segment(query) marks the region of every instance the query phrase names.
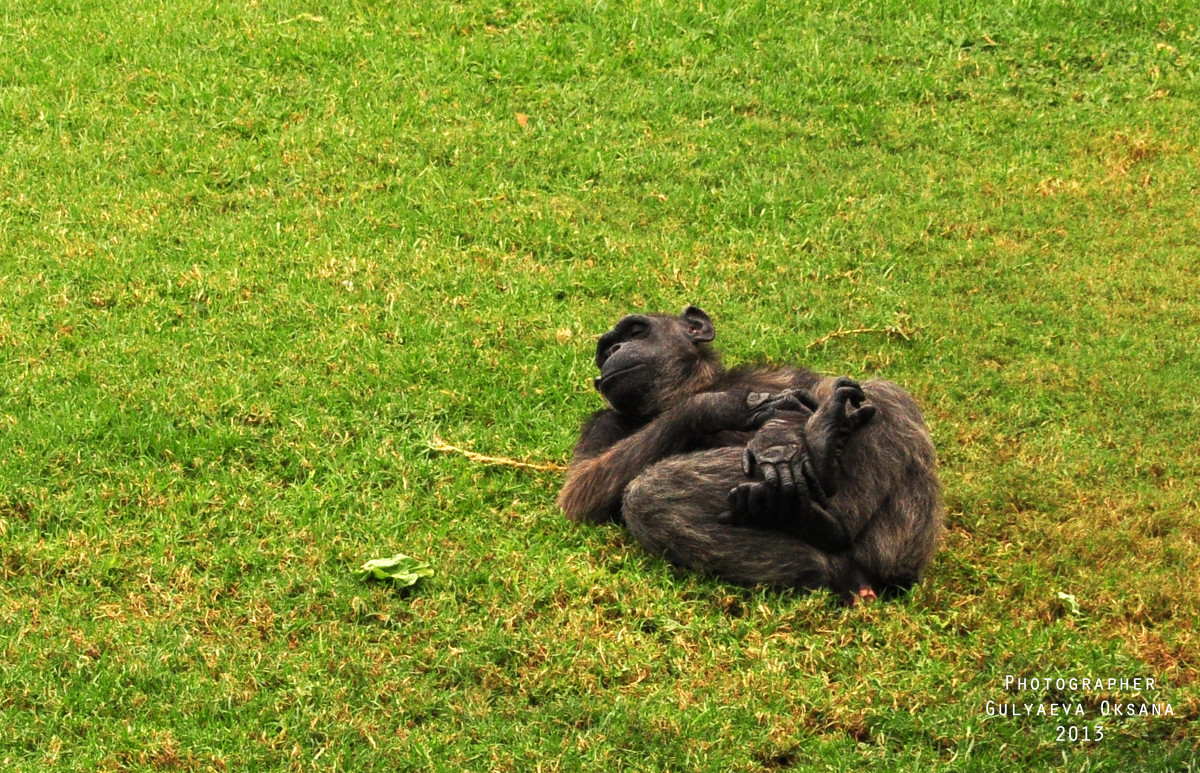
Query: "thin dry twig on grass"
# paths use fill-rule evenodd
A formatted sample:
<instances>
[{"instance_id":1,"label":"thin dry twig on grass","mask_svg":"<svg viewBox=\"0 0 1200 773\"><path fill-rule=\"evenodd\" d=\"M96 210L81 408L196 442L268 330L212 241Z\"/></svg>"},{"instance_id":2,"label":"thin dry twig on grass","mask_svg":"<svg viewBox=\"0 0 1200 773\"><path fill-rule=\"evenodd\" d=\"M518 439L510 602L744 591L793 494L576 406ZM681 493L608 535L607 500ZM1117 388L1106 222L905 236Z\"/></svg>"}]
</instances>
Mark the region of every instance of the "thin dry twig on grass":
<instances>
[{"instance_id":1,"label":"thin dry twig on grass","mask_svg":"<svg viewBox=\"0 0 1200 773\"><path fill-rule=\"evenodd\" d=\"M872 328L840 329L818 339L810 343L806 348L806 350L827 342L832 339L851 335L870 333L883 333L890 336L897 336L906 340L910 340L915 331L897 326L889 326L881 328Z\"/></svg>"},{"instance_id":2,"label":"thin dry twig on grass","mask_svg":"<svg viewBox=\"0 0 1200 773\"><path fill-rule=\"evenodd\" d=\"M487 456L451 445L435 434L429 444L431 449L441 452L457 453L472 461L488 465L505 466L544 471L558 472L567 469L564 465L552 462L538 463L521 461L508 458Z\"/></svg>"}]
</instances>

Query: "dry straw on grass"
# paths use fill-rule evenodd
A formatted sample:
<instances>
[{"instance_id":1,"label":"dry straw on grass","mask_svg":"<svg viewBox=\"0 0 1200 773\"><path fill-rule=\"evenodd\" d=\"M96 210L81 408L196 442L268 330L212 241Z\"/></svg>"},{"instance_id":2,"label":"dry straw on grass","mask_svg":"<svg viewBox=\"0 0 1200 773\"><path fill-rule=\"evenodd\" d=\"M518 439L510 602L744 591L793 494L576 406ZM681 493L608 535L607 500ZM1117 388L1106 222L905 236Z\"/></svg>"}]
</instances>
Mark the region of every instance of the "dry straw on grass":
<instances>
[{"instance_id":1,"label":"dry straw on grass","mask_svg":"<svg viewBox=\"0 0 1200 773\"><path fill-rule=\"evenodd\" d=\"M498 466L505 466L543 471L559 472L566 469L565 465L553 462L538 463L516 460L504 457L493 457L480 454L446 443L440 436L434 435L429 445L433 450L449 453L456 453L464 456L470 460L482 464Z\"/></svg>"}]
</instances>

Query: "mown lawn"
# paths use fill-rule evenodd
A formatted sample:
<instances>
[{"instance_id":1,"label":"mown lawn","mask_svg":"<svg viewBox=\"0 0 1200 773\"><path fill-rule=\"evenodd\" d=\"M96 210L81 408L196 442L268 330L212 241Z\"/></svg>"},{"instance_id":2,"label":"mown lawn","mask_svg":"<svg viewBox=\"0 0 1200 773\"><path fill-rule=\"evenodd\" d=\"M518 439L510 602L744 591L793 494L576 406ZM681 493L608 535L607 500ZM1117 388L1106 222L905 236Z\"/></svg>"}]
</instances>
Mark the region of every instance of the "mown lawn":
<instances>
[{"instance_id":1,"label":"mown lawn","mask_svg":"<svg viewBox=\"0 0 1200 773\"><path fill-rule=\"evenodd\" d=\"M1200 17L1193 2L766 1L486 2L11 0L0 13L0 745L3 770L674 770L1197 770L1200 572L1200 291ZM802 362L823 372L893 378L922 401L937 444L948 507L946 541L923 586L901 600L843 611L828 596L745 590L681 572L639 550L619 529L572 526L553 506L562 474L491 464L432 449L436 438L487 456L565 463L579 425L601 402L590 386L594 338L627 310L678 310L690 302L713 315L728 362ZM358 581L352 571L365 560L401 551L428 561L437 573L408 592ZM1154 678L1147 690L1007 687L1004 678ZM1085 716L988 716L987 704L1078 705ZM1112 716L1112 703L1171 706L1173 717ZM1057 741L1060 726L1099 727L1102 741Z\"/></svg>"}]
</instances>

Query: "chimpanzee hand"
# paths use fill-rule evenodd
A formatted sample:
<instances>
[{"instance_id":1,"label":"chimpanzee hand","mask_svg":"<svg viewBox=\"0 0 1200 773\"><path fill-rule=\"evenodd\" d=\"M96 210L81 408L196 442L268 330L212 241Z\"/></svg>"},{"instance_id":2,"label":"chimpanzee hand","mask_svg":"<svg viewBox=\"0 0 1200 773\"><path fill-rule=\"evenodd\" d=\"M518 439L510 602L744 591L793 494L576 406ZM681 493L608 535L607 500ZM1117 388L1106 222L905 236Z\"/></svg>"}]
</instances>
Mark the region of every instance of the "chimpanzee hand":
<instances>
[{"instance_id":1,"label":"chimpanzee hand","mask_svg":"<svg viewBox=\"0 0 1200 773\"><path fill-rule=\"evenodd\" d=\"M743 425L740 429L747 431L758 430L776 417L799 414L798 419L803 420L811 416L817 409L819 405L813 396L803 389L788 389L778 393L748 392L745 397L745 413Z\"/></svg>"},{"instance_id":2,"label":"chimpanzee hand","mask_svg":"<svg viewBox=\"0 0 1200 773\"><path fill-rule=\"evenodd\" d=\"M687 409L704 433L716 433L724 431L751 432L760 428L764 423L777 416L789 415L797 418L801 425L811 416L818 405L813 397L802 390L785 390L778 393L756 392L746 387L720 392L705 392L692 396L687 403Z\"/></svg>"},{"instance_id":3,"label":"chimpanzee hand","mask_svg":"<svg viewBox=\"0 0 1200 773\"><path fill-rule=\"evenodd\" d=\"M852 539L844 523L826 509L827 501L815 479L804 437L804 427L793 417L771 419L758 431L743 453L743 471L748 478L762 477L745 482L730 490L728 499L729 511L717 517L719 523L762 529L772 529L789 533L826 552L838 552L848 549Z\"/></svg>"},{"instance_id":4,"label":"chimpanzee hand","mask_svg":"<svg viewBox=\"0 0 1200 773\"><path fill-rule=\"evenodd\" d=\"M802 417L789 416L773 418L764 423L744 449L742 461L743 471L747 478L759 477L771 487L788 495L797 483L803 485L801 466L808 456L804 437L805 425Z\"/></svg>"},{"instance_id":5,"label":"chimpanzee hand","mask_svg":"<svg viewBox=\"0 0 1200 773\"><path fill-rule=\"evenodd\" d=\"M803 424L794 416L785 418L772 418L762 426L748 444L743 453L743 473L751 480L736 487L729 494L730 515L722 520L727 523L768 527L774 525L788 514L808 506L812 495L802 469L807 462Z\"/></svg>"},{"instance_id":6,"label":"chimpanzee hand","mask_svg":"<svg viewBox=\"0 0 1200 773\"><path fill-rule=\"evenodd\" d=\"M876 414L876 406L867 402L861 386L851 379L843 377L835 380L833 395L821 405L807 421L805 433L809 454L809 466L805 471L811 475L816 484L813 488L820 488L826 496L832 496L837 491L840 466L839 462L847 439L854 432L869 422Z\"/></svg>"}]
</instances>

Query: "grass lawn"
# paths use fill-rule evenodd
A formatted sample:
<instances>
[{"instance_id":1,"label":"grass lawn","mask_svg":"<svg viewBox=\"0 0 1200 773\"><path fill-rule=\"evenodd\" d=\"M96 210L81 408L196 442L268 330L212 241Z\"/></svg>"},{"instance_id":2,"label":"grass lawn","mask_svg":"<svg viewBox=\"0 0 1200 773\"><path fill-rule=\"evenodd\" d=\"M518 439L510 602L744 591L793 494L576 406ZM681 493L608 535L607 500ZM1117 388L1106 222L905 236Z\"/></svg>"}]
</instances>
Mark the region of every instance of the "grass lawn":
<instances>
[{"instance_id":1,"label":"grass lawn","mask_svg":"<svg viewBox=\"0 0 1200 773\"><path fill-rule=\"evenodd\" d=\"M0 761L3 771L185 770L312 771L1199 770L1200 389L1200 15L1194 2L659 1L9 0L0 14ZM553 505L562 473L498 465L434 449L435 438L487 456L563 464L584 418L601 404L591 385L594 338L628 310L678 310L691 302L712 314L728 362L802 362L823 372L897 380L922 402L937 445L947 500L947 536L924 584L904 599L843 611L827 595L741 589L676 570L639 549L620 529L572 526ZM406 592L355 579L356 566L399 551L430 562L436 574Z\"/></svg>"}]
</instances>

